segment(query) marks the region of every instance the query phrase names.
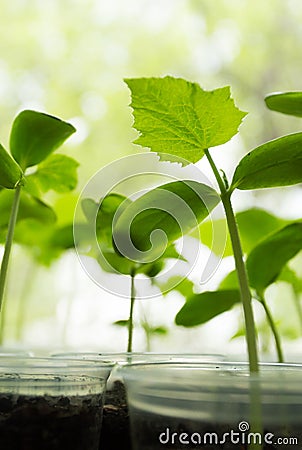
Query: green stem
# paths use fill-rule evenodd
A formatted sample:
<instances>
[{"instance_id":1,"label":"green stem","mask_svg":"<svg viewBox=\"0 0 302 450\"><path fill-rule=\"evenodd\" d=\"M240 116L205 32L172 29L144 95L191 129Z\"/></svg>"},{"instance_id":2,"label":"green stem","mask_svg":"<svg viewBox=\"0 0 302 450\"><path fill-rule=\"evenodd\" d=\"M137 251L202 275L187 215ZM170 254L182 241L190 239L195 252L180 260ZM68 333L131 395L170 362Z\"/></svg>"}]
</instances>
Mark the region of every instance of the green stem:
<instances>
[{"instance_id":1,"label":"green stem","mask_svg":"<svg viewBox=\"0 0 302 450\"><path fill-rule=\"evenodd\" d=\"M279 334L276 327L271 313L265 300L264 294L257 292L257 298L262 305L265 311L268 322L274 337L279 364L284 362L284 358Z\"/></svg>"},{"instance_id":2,"label":"green stem","mask_svg":"<svg viewBox=\"0 0 302 450\"><path fill-rule=\"evenodd\" d=\"M232 245L236 269L240 290L245 320L246 336L250 371L255 373L259 371L257 346L256 341L255 324L252 306L252 299L249 287L247 274L243 258L243 254L239 234L238 228L235 217L230 198L231 194L227 189L221 176L208 150L205 150L205 154L213 171L221 192L221 198L224 208Z\"/></svg>"},{"instance_id":3,"label":"green stem","mask_svg":"<svg viewBox=\"0 0 302 450\"><path fill-rule=\"evenodd\" d=\"M127 352L132 352L133 331L133 315L135 299L135 287L134 283L135 275L134 273L131 273L131 285L130 304L130 310L128 324L128 341Z\"/></svg>"},{"instance_id":4,"label":"green stem","mask_svg":"<svg viewBox=\"0 0 302 450\"><path fill-rule=\"evenodd\" d=\"M299 295L299 293L294 289L293 288L294 302L296 309L299 321L300 327L301 331L302 329L302 312L300 300Z\"/></svg>"},{"instance_id":5,"label":"green stem","mask_svg":"<svg viewBox=\"0 0 302 450\"><path fill-rule=\"evenodd\" d=\"M14 198L11 213L8 227L8 231L6 239L3 257L0 270L0 316L1 313L5 289L9 262L11 251L13 239L15 226L17 218L19 207L21 190L22 186L18 185L15 190Z\"/></svg>"}]
</instances>

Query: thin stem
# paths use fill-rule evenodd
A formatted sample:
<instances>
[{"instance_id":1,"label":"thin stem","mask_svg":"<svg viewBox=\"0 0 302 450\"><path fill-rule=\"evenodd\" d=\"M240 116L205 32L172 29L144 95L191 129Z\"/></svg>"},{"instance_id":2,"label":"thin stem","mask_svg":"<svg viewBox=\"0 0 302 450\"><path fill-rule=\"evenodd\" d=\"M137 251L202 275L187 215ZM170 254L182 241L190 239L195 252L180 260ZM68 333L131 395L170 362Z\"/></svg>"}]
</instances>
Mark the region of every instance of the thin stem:
<instances>
[{"instance_id":1,"label":"thin stem","mask_svg":"<svg viewBox=\"0 0 302 450\"><path fill-rule=\"evenodd\" d=\"M2 307L7 276L8 268L12 245L14 233L19 207L21 190L22 186L18 185L15 190L13 203L9 222L3 257L0 270L0 315Z\"/></svg>"},{"instance_id":2,"label":"thin stem","mask_svg":"<svg viewBox=\"0 0 302 450\"><path fill-rule=\"evenodd\" d=\"M250 372L258 372L259 370L255 328L254 316L252 306L252 299L249 287L247 274L243 258L243 254L239 234L238 228L235 217L230 198L230 193L227 189L221 176L208 150L205 150L205 154L213 171L221 192L221 198L224 208L232 245L236 269L240 290L245 320L246 336L249 360Z\"/></svg>"},{"instance_id":3,"label":"thin stem","mask_svg":"<svg viewBox=\"0 0 302 450\"><path fill-rule=\"evenodd\" d=\"M297 289L293 289L294 301L294 302L296 309L299 321L300 327L301 331L302 329L302 311L299 294L296 290Z\"/></svg>"},{"instance_id":4,"label":"thin stem","mask_svg":"<svg viewBox=\"0 0 302 450\"><path fill-rule=\"evenodd\" d=\"M265 311L268 322L274 337L279 364L284 362L284 358L279 334L275 325L272 315L268 306L262 293L257 292L257 298L262 305Z\"/></svg>"},{"instance_id":5,"label":"thin stem","mask_svg":"<svg viewBox=\"0 0 302 450\"><path fill-rule=\"evenodd\" d=\"M135 274L131 272L131 283L130 302L130 310L128 324L128 342L127 351L128 353L132 352L133 331L133 315L135 299L135 283L134 285Z\"/></svg>"}]
</instances>

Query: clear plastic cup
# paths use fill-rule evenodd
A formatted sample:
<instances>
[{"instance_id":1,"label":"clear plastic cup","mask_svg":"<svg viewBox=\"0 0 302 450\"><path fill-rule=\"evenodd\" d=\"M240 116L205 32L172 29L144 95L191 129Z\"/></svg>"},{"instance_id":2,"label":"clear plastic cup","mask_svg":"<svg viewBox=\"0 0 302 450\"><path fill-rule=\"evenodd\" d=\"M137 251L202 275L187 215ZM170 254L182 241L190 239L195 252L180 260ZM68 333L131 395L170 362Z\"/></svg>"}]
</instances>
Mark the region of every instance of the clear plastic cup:
<instances>
[{"instance_id":1,"label":"clear plastic cup","mask_svg":"<svg viewBox=\"0 0 302 450\"><path fill-rule=\"evenodd\" d=\"M180 354L145 352L133 352L99 353L87 352L85 353L57 353L56 355L65 357L80 358L85 360L94 359L105 361L110 361L116 363L109 377L106 389L100 445L100 449L111 450L115 450L120 448L124 450L131 450L132 446L130 432L130 426L127 396L121 368L126 365L133 364L142 364L150 362L199 362L222 361L224 356L216 354L198 354L194 353Z\"/></svg>"},{"instance_id":2,"label":"clear plastic cup","mask_svg":"<svg viewBox=\"0 0 302 450\"><path fill-rule=\"evenodd\" d=\"M223 449L233 449L240 450L248 448L249 444L261 444L256 449L277 449L302 448L302 366L297 364L260 364L260 374L249 375L247 363L180 363L163 363L135 364L124 366L122 371L127 390L133 445L134 450L190 449L203 448L214 450Z\"/></svg>"},{"instance_id":3,"label":"clear plastic cup","mask_svg":"<svg viewBox=\"0 0 302 450\"><path fill-rule=\"evenodd\" d=\"M8 450L19 450L23 449L38 450L97 450L99 446L99 441L104 393L106 384L112 365L93 361L83 361L59 358L42 358L18 356L0 356L0 440L1 448Z\"/></svg>"}]
</instances>

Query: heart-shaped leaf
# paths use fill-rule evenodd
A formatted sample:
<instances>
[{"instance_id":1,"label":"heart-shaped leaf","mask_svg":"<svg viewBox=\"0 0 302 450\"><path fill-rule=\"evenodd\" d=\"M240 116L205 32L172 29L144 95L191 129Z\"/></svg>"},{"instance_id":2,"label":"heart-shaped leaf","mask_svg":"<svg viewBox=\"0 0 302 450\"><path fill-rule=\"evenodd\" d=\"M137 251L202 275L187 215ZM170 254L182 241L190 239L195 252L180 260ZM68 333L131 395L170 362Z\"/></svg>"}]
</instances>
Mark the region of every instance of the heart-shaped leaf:
<instances>
[{"instance_id":1,"label":"heart-shaped leaf","mask_svg":"<svg viewBox=\"0 0 302 450\"><path fill-rule=\"evenodd\" d=\"M0 143L0 186L9 189L14 189L21 180L23 176L22 170L17 163L4 148Z\"/></svg>"},{"instance_id":2,"label":"heart-shaped leaf","mask_svg":"<svg viewBox=\"0 0 302 450\"><path fill-rule=\"evenodd\" d=\"M177 314L175 320L175 324L187 327L191 327L203 324L215 317L231 309L236 304L240 303L241 299L239 290L220 290L218 291L211 291L195 294L188 298L186 302Z\"/></svg>"},{"instance_id":3,"label":"heart-shaped leaf","mask_svg":"<svg viewBox=\"0 0 302 450\"><path fill-rule=\"evenodd\" d=\"M302 117L302 91L292 91L294 92L273 93L266 96L265 101L266 104L269 109L289 115L297 116L298 117Z\"/></svg>"},{"instance_id":4,"label":"heart-shaped leaf","mask_svg":"<svg viewBox=\"0 0 302 450\"><path fill-rule=\"evenodd\" d=\"M179 238L185 235L200 223L220 201L219 195L210 187L198 182L190 180L185 180L168 183L154 188L134 201L119 214L113 226L113 238L117 250L127 258L139 262L151 262L161 257L169 245Z\"/></svg>"},{"instance_id":5,"label":"heart-shaped leaf","mask_svg":"<svg viewBox=\"0 0 302 450\"><path fill-rule=\"evenodd\" d=\"M227 142L237 133L239 125L246 114L235 107L230 91L229 86L210 91L205 91L196 83L189 82L183 79L167 76L163 78L142 78L125 80L132 93L132 107L135 120L134 127L142 134L135 142L143 146L149 147L152 151L162 153L161 159L171 159L167 154L185 159L182 164L195 163L204 156L204 150Z\"/></svg>"},{"instance_id":6,"label":"heart-shaped leaf","mask_svg":"<svg viewBox=\"0 0 302 450\"><path fill-rule=\"evenodd\" d=\"M249 255L246 262L249 280L252 287L261 293L266 288L275 281L288 261L294 257L302 248L302 222L297 222L286 226L266 238L255 247Z\"/></svg>"},{"instance_id":7,"label":"heart-shaped leaf","mask_svg":"<svg viewBox=\"0 0 302 450\"><path fill-rule=\"evenodd\" d=\"M302 182L302 133L298 132L268 142L258 147L246 155L240 162L235 171L231 188L232 190L236 188L243 190L265 188L293 185Z\"/></svg>"},{"instance_id":8,"label":"heart-shaped leaf","mask_svg":"<svg viewBox=\"0 0 302 450\"><path fill-rule=\"evenodd\" d=\"M24 171L28 167L38 164L45 159L55 150L72 134L77 130L69 123L63 121L56 117L40 112L29 110L24 110L16 117L13 123L10 136L10 149L13 156Z\"/></svg>"}]
</instances>

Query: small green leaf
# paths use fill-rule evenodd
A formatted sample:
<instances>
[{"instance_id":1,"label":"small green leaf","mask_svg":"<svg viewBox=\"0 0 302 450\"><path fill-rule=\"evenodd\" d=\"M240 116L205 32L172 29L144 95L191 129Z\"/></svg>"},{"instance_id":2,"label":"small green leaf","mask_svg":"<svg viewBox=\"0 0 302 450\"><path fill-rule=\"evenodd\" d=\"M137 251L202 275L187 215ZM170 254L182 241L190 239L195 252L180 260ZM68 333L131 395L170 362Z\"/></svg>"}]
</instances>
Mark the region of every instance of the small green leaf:
<instances>
[{"instance_id":1,"label":"small green leaf","mask_svg":"<svg viewBox=\"0 0 302 450\"><path fill-rule=\"evenodd\" d=\"M258 291L261 292L267 287L274 282L288 261L294 257L302 248L302 223L298 222L297 223L293 223L270 235L256 246L249 255L246 262L250 285Z\"/></svg>"},{"instance_id":2,"label":"small green leaf","mask_svg":"<svg viewBox=\"0 0 302 450\"><path fill-rule=\"evenodd\" d=\"M133 114L135 119L134 126L141 134L135 142L143 146L149 147L152 151L184 158L183 164L190 162L195 163L204 156L204 150L227 142L237 133L239 125L246 114L235 106L228 86L211 91L205 91L196 83L189 82L183 79L167 76L163 78L141 78L125 80L132 93L132 102ZM171 159L166 155L159 155L165 159Z\"/></svg>"},{"instance_id":3,"label":"small green leaf","mask_svg":"<svg viewBox=\"0 0 302 450\"><path fill-rule=\"evenodd\" d=\"M23 176L22 170L17 163L4 148L0 143L0 186L9 189L14 189L21 180Z\"/></svg>"},{"instance_id":4,"label":"small green leaf","mask_svg":"<svg viewBox=\"0 0 302 450\"><path fill-rule=\"evenodd\" d=\"M265 188L294 185L302 182L302 132L291 134L268 142L260 146L247 154L240 162L235 171L231 187L232 191L236 188L243 190Z\"/></svg>"},{"instance_id":5,"label":"small green leaf","mask_svg":"<svg viewBox=\"0 0 302 450\"><path fill-rule=\"evenodd\" d=\"M191 327L203 324L226 311L230 310L233 306L241 301L239 290L221 290L219 291L211 291L205 292L191 296L176 315L175 322L177 325L181 325L187 327Z\"/></svg>"},{"instance_id":6,"label":"small green leaf","mask_svg":"<svg viewBox=\"0 0 302 450\"><path fill-rule=\"evenodd\" d=\"M60 193L65 193L75 189L77 182L77 168L79 163L72 158L61 154L55 154L50 156L39 165L36 172L26 177L27 185L27 191L31 191L34 196L38 192L46 192L52 189L53 190Z\"/></svg>"},{"instance_id":7,"label":"small green leaf","mask_svg":"<svg viewBox=\"0 0 302 450\"><path fill-rule=\"evenodd\" d=\"M270 94L265 98L265 102L268 108L274 111L280 112L289 115L297 116L298 117L302 117L302 91L294 91L290 92L274 93Z\"/></svg>"},{"instance_id":8,"label":"small green leaf","mask_svg":"<svg viewBox=\"0 0 302 450\"><path fill-rule=\"evenodd\" d=\"M119 321L116 321L112 324L115 325L123 327L127 327L129 324L129 320L117 320Z\"/></svg>"},{"instance_id":9,"label":"small green leaf","mask_svg":"<svg viewBox=\"0 0 302 450\"><path fill-rule=\"evenodd\" d=\"M118 217L114 226L114 231L113 235L115 244L119 252L128 258L141 262L151 262L163 255L168 246L176 240L190 231L200 223L220 201L219 195L211 188L201 183L190 180L186 180L168 183L151 190L137 199L128 206L124 210Z\"/></svg>"},{"instance_id":10,"label":"small green leaf","mask_svg":"<svg viewBox=\"0 0 302 450\"><path fill-rule=\"evenodd\" d=\"M154 335L163 336L168 334L168 329L166 327L162 326L159 326L155 327L150 327L148 330L150 334Z\"/></svg>"},{"instance_id":11,"label":"small green leaf","mask_svg":"<svg viewBox=\"0 0 302 450\"><path fill-rule=\"evenodd\" d=\"M190 280L180 275L175 275L171 277L165 282L160 284L158 282L158 285L164 295L166 295L170 292L172 291L176 291L178 292L185 297L188 298L192 296L194 291L194 283Z\"/></svg>"},{"instance_id":12,"label":"small green leaf","mask_svg":"<svg viewBox=\"0 0 302 450\"><path fill-rule=\"evenodd\" d=\"M59 119L59 118L40 112L29 110L24 110L15 119L12 126L10 138L10 147L12 155L19 164L23 170L28 167L38 164L45 159L51 153L59 147L72 134L76 131L72 125Z\"/></svg>"}]
</instances>

